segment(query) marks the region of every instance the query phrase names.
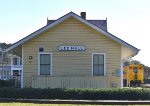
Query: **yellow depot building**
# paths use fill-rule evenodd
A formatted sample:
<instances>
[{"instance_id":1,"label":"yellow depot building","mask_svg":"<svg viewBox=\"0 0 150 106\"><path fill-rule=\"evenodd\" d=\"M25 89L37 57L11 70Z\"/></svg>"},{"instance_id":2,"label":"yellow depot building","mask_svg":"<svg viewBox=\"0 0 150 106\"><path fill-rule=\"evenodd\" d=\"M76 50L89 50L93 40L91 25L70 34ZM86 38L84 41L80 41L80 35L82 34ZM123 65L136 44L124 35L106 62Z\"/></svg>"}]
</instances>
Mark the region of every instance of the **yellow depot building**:
<instances>
[{"instance_id":1,"label":"yellow depot building","mask_svg":"<svg viewBox=\"0 0 150 106\"><path fill-rule=\"evenodd\" d=\"M44 88L113 88L111 87L121 88L123 85L123 67L122 63L125 59L130 58L136 55L140 50L113 35L107 31L107 20L86 20L86 12L81 12L81 16L78 15L72 12L71 12L55 20L47 20L47 25L36 31L32 33L26 37L15 43L6 50L22 58L22 63L21 87Z\"/></svg>"}]
</instances>

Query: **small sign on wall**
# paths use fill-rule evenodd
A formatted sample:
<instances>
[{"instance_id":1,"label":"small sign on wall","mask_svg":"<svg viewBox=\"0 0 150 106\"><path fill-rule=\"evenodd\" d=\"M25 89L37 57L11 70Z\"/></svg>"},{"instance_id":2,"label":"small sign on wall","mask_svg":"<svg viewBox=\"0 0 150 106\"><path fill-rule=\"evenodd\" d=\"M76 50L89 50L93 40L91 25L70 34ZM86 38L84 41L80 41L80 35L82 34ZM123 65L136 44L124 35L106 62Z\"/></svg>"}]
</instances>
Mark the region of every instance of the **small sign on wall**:
<instances>
[{"instance_id":1,"label":"small sign on wall","mask_svg":"<svg viewBox=\"0 0 150 106\"><path fill-rule=\"evenodd\" d=\"M85 47L83 46L59 46L59 51L85 51Z\"/></svg>"},{"instance_id":2,"label":"small sign on wall","mask_svg":"<svg viewBox=\"0 0 150 106\"><path fill-rule=\"evenodd\" d=\"M120 77L121 73L122 72L118 69L116 69L116 77Z\"/></svg>"}]
</instances>

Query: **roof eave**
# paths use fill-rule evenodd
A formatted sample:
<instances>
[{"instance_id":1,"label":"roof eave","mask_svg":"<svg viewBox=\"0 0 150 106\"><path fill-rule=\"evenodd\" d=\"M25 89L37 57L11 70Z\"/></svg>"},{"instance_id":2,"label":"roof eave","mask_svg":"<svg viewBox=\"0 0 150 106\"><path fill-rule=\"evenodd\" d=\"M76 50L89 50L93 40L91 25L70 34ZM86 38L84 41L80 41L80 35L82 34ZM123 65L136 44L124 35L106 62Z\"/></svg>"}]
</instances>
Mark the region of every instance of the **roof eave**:
<instances>
[{"instance_id":1,"label":"roof eave","mask_svg":"<svg viewBox=\"0 0 150 106\"><path fill-rule=\"evenodd\" d=\"M64 16L59 18L60 19L56 19L58 20L54 22L49 25L47 25L32 33L26 37L17 42L5 50L7 51L7 52L20 45L32 38L41 33L49 29L50 28L54 27L54 26L63 21L69 17L72 16L72 11L69 15L69 13L65 15Z\"/></svg>"},{"instance_id":2,"label":"roof eave","mask_svg":"<svg viewBox=\"0 0 150 106\"><path fill-rule=\"evenodd\" d=\"M69 13L61 17L52 23L43 27L40 29L36 31L24 38L17 42L6 50L7 51L9 51L14 48L20 45L34 37L43 32L49 29L50 28L51 28L58 24L62 22L66 19L72 16L73 17L80 21L81 22L96 30L101 33L110 38L114 40L122 45L123 45L129 48L137 53L139 52L139 49L138 49L122 40L118 38L112 34L106 31L105 31L91 23L83 19L79 16L72 12Z\"/></svg>"},{"instance_id":3,"label":"roof eave","mask_svg":"<svg viewBox=\"0 0 150 106\"><path fill-rule=\"evenodd\" d=\"M101 33L102 33L110 38L123 45L129 48L134 51L138 52L141 50L139 49L138 49L135 47L127 43L119 38L108 32L103 30L100 28L85 20L75 14L75 17L80 21L87 24L89 26Z\"/></svg>"}]
</instances>

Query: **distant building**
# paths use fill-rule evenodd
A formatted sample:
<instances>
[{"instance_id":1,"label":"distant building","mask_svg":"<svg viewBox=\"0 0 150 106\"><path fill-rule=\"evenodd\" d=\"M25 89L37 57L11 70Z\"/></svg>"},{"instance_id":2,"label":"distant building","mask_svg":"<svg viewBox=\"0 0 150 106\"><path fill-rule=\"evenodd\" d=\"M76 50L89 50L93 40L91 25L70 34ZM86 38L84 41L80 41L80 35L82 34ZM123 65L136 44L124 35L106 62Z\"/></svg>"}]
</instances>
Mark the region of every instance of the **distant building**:
<instances>
[{"instance_id":1,"label":"distant building","mask_svg":"<svg viewBox=\"0 0 150 106\"><path fill-rule=\"evenodd\" d=\"M5 80L10 79L16 76L21 76L22 71L21 73L22 69L21 58L15 55L11 55L9 56L8 57L8 62L6 63L7 62L2 63L1 61L0 68L0 79Z\"/></svg>"}]
</instances>

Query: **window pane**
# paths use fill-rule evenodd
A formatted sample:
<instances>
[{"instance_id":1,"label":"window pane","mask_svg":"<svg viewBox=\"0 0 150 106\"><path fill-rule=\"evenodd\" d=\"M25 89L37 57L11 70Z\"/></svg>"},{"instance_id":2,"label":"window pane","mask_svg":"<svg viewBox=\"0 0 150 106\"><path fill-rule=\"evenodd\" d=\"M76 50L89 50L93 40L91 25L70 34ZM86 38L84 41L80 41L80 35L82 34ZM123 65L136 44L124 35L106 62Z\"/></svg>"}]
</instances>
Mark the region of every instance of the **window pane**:
<instances>
[{"instance_id":1,"label":"window pane","mask_svg":"<svg viewBox=\"0 0 150 106\"><path fill-rule=\"evenodd\" d=\"M100 75L104 75L104 66L99 66L99 73Z\"/></svg>"},{"instance_id":2,"label":"window pane","mask_svg":"<svg viewBox=\"0 0 150 106\"><path fill-rule=\"evenodd\" d=\"M43 75L50 75L50 69L51 71L50 66L51 65L50 62L51 58L50 60L50 54L41 54L40 57L40 74Z\"/></svg>"},{"instance_id":3,"label":"window pane","mask_svg":"<svg viewBox=\"0 0 150 106\"><path fill-rule=\"evenodd\" d=\"M138 68L136 67L134 67L133 70L134 73L138 73Z\"/></svg>"},{"instance_id":4,"label":"window pane","mask_svg":"<svg viewBox=\"0 0 150 106\"><path fill-rule=\"evenodd\" d=\"M94 54L93 57L93 75L104 75L104 55L100 54Z\"/></svg>"},{"instance_id":5,"label":"window pane","mask_svg":"<svg viewBox=\"0 0 150 106\"><path fill-rule=\"evenodd\" d=\"M18 59L17 58L13 58L13 65L18 65Z\"/></svg>"},{"instance_id":6,"label":"window pane","mask_svg":"<svg viewBox=\"0 0 150 106\"><path fill-rule=\"evenodd\" d=\"M40 74L43 75L49 75L50 73L50 65L40 65Z\"/></svg>"},{"instance_id":7,"label":"window pane","mask_svg":"<svg viewBox=\"0 0 150 106\"><path fill-rule=\"evenodd\" d=\"M99 75L99 70L98 65L94 65L93 70L94 70L93 73L95 75Z\"/></svg>"},{"instance_id":8,"label":"window pane","mask_svg":"<svg viewBox=\"0 0 150 106\"><path fill-rule=\"evenodd\" d=\"M41 54L40 57L40 64L50 64L50 54Z\"/></svg>"},{"instance_id":9,"label":"window pane","mask_svg":"<svg viewBox=\"0 0 150 106\"><path fill-rule=\"evenodd\" d=\"M99 55L99 64L104 64L104 56L103 55Z\"/></svg>"},{"instance_id":10,"label":"window pane","mask_svg":"<svg viewBox=\"0 0 150 106\"><path fill-rule=\"evenodd\" d=\"M94 64L98 64L98 55L94 55L93 58L93 62Z\"/></svg>"}]
</instances>

